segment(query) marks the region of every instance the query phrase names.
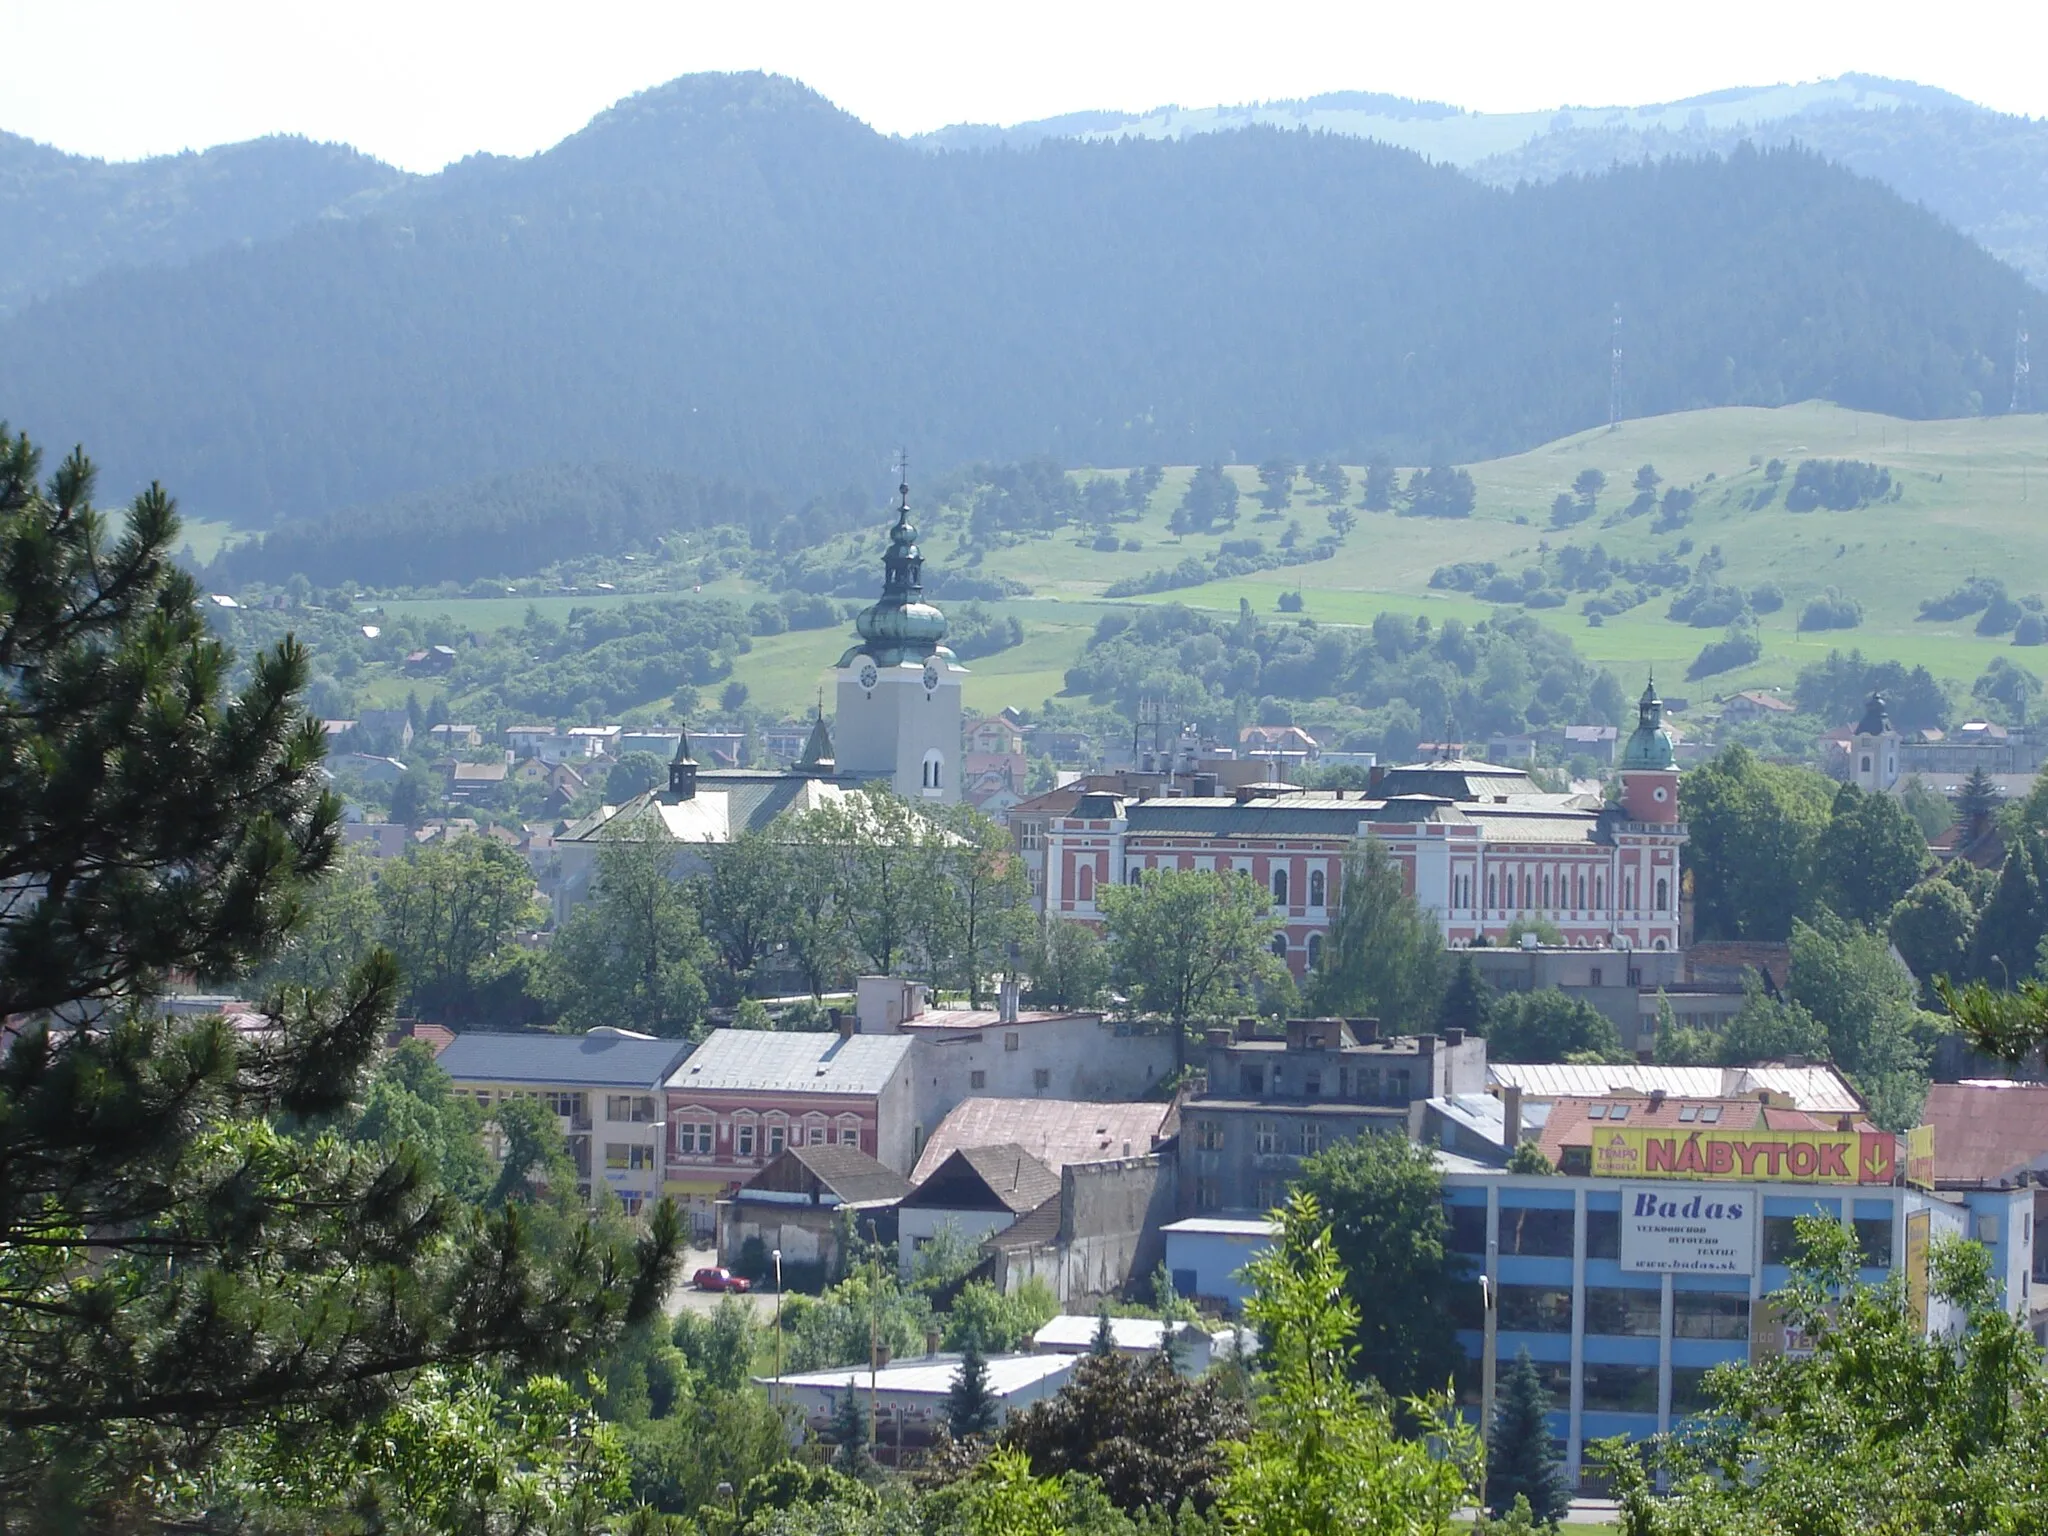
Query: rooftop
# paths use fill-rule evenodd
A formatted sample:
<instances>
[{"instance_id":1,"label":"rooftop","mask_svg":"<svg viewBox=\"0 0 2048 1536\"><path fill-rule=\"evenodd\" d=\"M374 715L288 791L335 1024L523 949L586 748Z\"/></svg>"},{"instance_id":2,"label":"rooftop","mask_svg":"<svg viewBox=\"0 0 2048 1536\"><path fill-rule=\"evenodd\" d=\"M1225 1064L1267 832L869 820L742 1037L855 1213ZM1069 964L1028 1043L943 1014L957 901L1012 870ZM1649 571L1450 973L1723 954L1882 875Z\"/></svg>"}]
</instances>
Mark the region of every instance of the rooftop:
<instances>
[{"instance_id":1,"label":"rooftop","mask_svg":"<svg viewBox=\"0 0 2048 1536\"><path fill-rule=\"evenodd\" d=\"M940 1354L910 1361L892 1362L872 1374L878 1391L940 1398L949 1393L959 1372L960 1355ZM986 1359L988 1388L998 1398L1006 1397L1035 1384L1073 1371L1074 1357L1061 1354L995 1355ZM850 1387L866 1391L872 1377L866 1365L781 1375L781 1385L836 1391ZM756 1385L771 1386L777 1377L755 1377Z\"/></svg>"},{"instance_id":2,"label":"rooftop","mask_svg":"<svg viewBox=\"0 0 2048 1536\"><path fill-rule=\"evenodd\" d=\"M670 1090L757 1091L821 1094L874 1095L880 1093L904 1063L914 1043L911 1037L900 1035L840 1035L835 1032L782 1032L725 1028L714 1030L666 1080Z\"/></svg>"},{"instance_id":3,"label":"rooftop","mask_svg":"<svg viewBox=\"0 0 2048 1536\"><path fill-rule=\"evenodd\" d=\"M785 1198L803 1190L811 1179L845 1206L887 1205L907 1194L911 1186L904 1177L857 1147L828 1142L788 1147L751 1178L738 1192L742 1200L750 1193Z\"/></svg>"},{"instance_id":4,"label":"rooftop","mask_svg":"<svg viewBox=\"0 0 2048 1536\"><path fill-rule=\"evenodd\" d=\"M1061 1186L1060 1175L1020 1145L1009 1143L958 1149L943 1159L927 1174L913 1180L916 1186L904 1200L905 1206L944 1209L984 1209L980 1202L988 1197L1015 1216L1030 1212L1058 1197Z\"/></svg>"},{"instance_id":5,"label":"rooftop","mask_svg":"<svg viewBox=\"0 0 2048 1536\"><path fill-rule=\"evenodd\" d=\"M1098 1315L1062 1314L1053 1318L1037 1330L1032 1339L1034 1350L1072 1353L1089 1350L1103 1321ZM1110 1317L1108 1321L1114 1346L1120 1350L1152 1352L1163 1346L1169 1324L1162 1320L1136 1317ZM1200 1331L1194 1323L1180 1321L1173 1325L1176 1331Z\"/></svg>"},{"instance_id":6,"label":"rooftop","mask_svg":"<svg viewBox=\"0 0 2048 1536\"><path fill-rule=\"evenodd\" d=\"M1172 1104L1156 1102L1123 1103L987 1097L969 1097L949 1112L932 1132L910 1177L919 1184L956 1149L1018 1144L1056 1173L1068 1165L1151 1154L1155 1137L1171 1134ZM855 1037L897 1039L908 1045L908 1036Z\"/></svg>"},{"instance_id":7,"label":"rooftop","mask_svg":"<svg viewBox=\"0 0 2048 1536\"><path fill-rule=\"evenodd\" d=\"M2015 1181L2020 1173L2048 1166L2048 1084L1982 1080L1935 1084L1930 1088L1921 1120L1933 1129L1936 1183L1949 1186L1986 1186Z\"/></svg>"},{"instance_id":8,"label":"rooftop","mask_svg":"<svg viewBox=\"0 0 2048 1536\"><path fill-rule=\"evenodd\" d=\"M688 1043L602 1028L580 1035L468 1031L458 1034L438 1052L438 1064L454 1078L469 1081L529 1082L537 1084L653 1088L691 1052Z\"/></svg>"},{"instance_id":9,"label":"rooftop","mask_svg":"<svg viewBox=\"0 0 2048 1536\"><path fill-rule=\"evenodd\" d=\"M1277 1223L1262 1218L1195 1217L1179 1220L1162 1226L1161 1232L1194 1235L1210 1235L1245 1238L1270 1238L1278 1232Z\"/></svg>"},{"instance_id":10,"label":"rooftop","mask_svg":"<svg viewBox=\"0 0 2048 1536\"><path fill-rule=\"evenodd\" d=\"M1823 1065L1767 1065L1737 1068L1664 1066L1643 1064L1597 1065L1559 1064L1518 1064L1491 1062L1488 1066L1488 1084L1495 1088L1519 1086L1527 1099L1552 1101L1568 1097L1597 1098L1627 1088L1646 1094L1660 1089L1670 1095L1697 1099L1748 1096L1761 1089L1786 1098L1795 1107L1822 1113L1863 1112L1862 1100L1834 1068Z\"/></svg>"}]
</instances>

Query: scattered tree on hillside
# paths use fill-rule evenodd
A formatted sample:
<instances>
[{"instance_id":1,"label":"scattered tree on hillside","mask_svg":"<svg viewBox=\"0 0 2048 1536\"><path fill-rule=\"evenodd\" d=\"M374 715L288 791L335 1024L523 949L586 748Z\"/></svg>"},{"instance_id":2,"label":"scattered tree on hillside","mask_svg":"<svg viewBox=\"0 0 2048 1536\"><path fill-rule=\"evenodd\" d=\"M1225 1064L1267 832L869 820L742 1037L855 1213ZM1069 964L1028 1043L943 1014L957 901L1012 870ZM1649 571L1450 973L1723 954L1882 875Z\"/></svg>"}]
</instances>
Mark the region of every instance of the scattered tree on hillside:
<instances>
[{"instance_id":1,"label":"scattered tree on hillside","mask_svg":"<svg viewBox=\"0 0 2048 1536\"><path fill-rule=\"evenodd\" d=\"M1383 512L1391 510L1398 485L1395 467L1386 455L1376 453L1367 460L1362 488L1360 506L1366 511Z\"/></svg>"},{"instance_id":2,"label":"scattered tree on hillside","mask_svg":"<svg viewBox=\"0 0 2048 1536\"><path fill-rule=\"evenodd\" d=\"M1261 505L1269 512L1283 512L1291 502L1297 467L1292 461L1276 458L1267 460L1258 466L1257 472L1261 487L1258 496Z\"/></svg>"},{"instance_id":3,"label":"scattered tree on hillside","mask_svg":"<svg viewBox=\"0 0 2048 1536\"><path fill-rule=\"evenodd\" d=\"M1206 533L1235 523L1240 492L1235 482L1217 462L1197 468L1181 501L1169 520L1169 530L1176 533Z\"/></svg>"}]
</instances>

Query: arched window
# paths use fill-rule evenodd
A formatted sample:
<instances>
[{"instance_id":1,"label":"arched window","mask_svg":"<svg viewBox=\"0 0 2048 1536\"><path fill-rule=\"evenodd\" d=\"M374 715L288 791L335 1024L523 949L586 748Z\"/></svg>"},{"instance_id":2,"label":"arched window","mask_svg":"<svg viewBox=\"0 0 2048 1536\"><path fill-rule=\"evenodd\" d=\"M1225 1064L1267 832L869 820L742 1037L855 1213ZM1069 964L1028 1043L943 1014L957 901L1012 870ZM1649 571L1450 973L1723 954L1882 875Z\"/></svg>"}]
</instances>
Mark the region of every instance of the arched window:
<instances>
[{"instance_id":1,"label":"arched window","mask_svg":"<svg viewBox=\"0 0 2048 1536\"><path fill-rule=\"evenodd\" d=\"M924 755L922 784L925 789L935 791L943 788L943 754L937 749L930 749Z\"/></svg>"},{"instance_id":2,"label":"arched window","mask_svg":"<svg viewBox=\"0 0 2048 1536\"><path fill-rule=\"evenodd\" d=\"M1655 906L1657 911L1664 911L1668 909L1668 897L1669 891L1667 878L1659 877L1656 882L1655 889Z\"/></svg>"},{"instance_id":3,"label":"arched window","mask_svg":"<svg viewBox=\"0 0 2048 1536\"><path fill-rule=\"evenodd\" d=\"M1660 951L1666 949L1666 942L1664 938L1658 936L1653 943L1653 949Z\"/></svg>"},{"instance_id":4,"label":"arched window","mask_svg":"<svg viewBox=\"0 0 2048 1536\"><path fill-rule=\"evenodd\" d=\"M1498 908L1497 876L1489 873L1487 889L1487 907L1492 908Z\"/></svg>"},{"instance_id":5,"label":"arched window","mask_svg":"<svg viewBox=\"0 0 2048 1536\"><path fill-rule=\"evenodd\" d=\"M1576 899L1574 904L1575 910L1584 910L1586 906L1586 880L1582 871L1576 878Z\"/></svg>"},{"instance_id":6,"label":"arched window","mask_svg":"<svg viewBox=\"0 0 2048 1536\"><path fill-rule=\"evenodd\" d=\"M1551 874L1547 871L1542 878L1543 899L1542 904L1545 909L1550 909L1553 905L1552 899L1553 887Z\"/></svg>"},{"instance_id":7,"label":"arched window","mask_svg":"<svg viewBox=\"0 0 2048 1536\"><path fill-rule=\"evenodd\" d=\"M1287 869L1283 867L1273 869L1271 876L1272 899L1275 905L1284 907L1288 904L1289 882Z\"/></svg>"},{"instance_id":8,"label":"arched window","mask_svg":"<svg viewBox=\"0 0 2048 1536\"><path fill-rule=\"evenodd\" d=\"M1276 933L1272 938L1269 946L1273 955L1284 960L1288 952L1288 942L1285 933Z\"/></svg>"},{"instance_id":9,"label":"arched window","mask_svg":"<svg viewBox=\"0 0 2048 1536\"><path fill-rule=\"evenodd\" d=\"M1094 870L1091 864L1083 864L1078 868L1076 878L1076 898L1083 902L1092 902L1095 882Z\"/></svg>"},{"instance_id":10,"label":"arched window","mask_svg":"<svg viewBox=\"0 0 2048 1536\"><path fill-rule=\"evenodd\" d=\"M1600 910L1604 902L1604 877L1596 874L1594 878L1593 889L1593 910Z\"/></svg>"},{"instance_id":11,"label":"arched window","mask_svg":"<svg viewBox=\"0 0 2048 1536\"><path fill-rule=\"evenodd\" d=\"M1319 967L1325 941L1320 933L1312 933L1307 940L1307 953L1308 965L1312 970Z\"/></svg>"},{"instance_id":12,"label":"arched window","mask_svg":"<svg viewBox=\"0 0 2048 1536\"><path fill-rule=\"evenodd\" d=\"M1326 877L1324 872L1318 869L1310 871L1309 882L1309 906L1321 909L1326 903Z\"/></svg>"},{"instance_id":13,"label":"arched window","mask_svg":"<svg viewBox=\"0 0 2048 1536\"><path fill-rule=\"evenodd\" d=\"M1872 759L1870 755L1866 753L1861 756L1860 761L1860 771L1867 773L1871 772L1872 763Z\"/></svg>"}]
</instances>

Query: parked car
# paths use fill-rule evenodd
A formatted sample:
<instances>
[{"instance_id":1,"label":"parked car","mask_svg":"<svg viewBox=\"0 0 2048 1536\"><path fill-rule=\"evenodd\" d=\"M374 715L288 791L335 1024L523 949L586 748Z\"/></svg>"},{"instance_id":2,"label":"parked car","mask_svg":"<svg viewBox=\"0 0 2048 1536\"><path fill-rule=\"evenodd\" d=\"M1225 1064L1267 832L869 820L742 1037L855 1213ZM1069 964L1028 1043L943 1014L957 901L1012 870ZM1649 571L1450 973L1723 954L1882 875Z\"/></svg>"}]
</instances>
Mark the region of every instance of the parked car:
<instances>
[{"instance_id":1,"label":"parked car","mask_svg":"<svg viewBox=\"0 0 2048 1536\"><path fill-rule=\"evenodd\" d=\"M699 1290L714 1292L747 1293L751 1288L750 1281L723 1267L705 1267L696 1271L691 1282Z\"/></svg>"}]
</instances>

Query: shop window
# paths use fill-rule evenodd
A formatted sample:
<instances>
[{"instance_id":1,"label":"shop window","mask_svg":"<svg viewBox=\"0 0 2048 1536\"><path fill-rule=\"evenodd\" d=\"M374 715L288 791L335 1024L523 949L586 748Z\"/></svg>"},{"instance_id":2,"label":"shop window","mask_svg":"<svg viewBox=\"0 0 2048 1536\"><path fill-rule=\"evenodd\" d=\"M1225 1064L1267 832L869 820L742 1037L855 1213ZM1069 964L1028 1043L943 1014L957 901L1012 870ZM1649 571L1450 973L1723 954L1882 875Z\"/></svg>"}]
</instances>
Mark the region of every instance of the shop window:
<instances>
[{"instance_id":1,"label":"shop window","mask_svg":"<svg viewBox=\"0 0 2048 1536\"><path fill-rule=\"evenodd\" d=\"M1528 1209L1503 1206L1499 1213L1500 1252L1504 1255L1570 1257L1573 1252L1574 1213L1569 1209Z\"/></svg>"},{"instance_id":2,"label":"shop window","mask_svg":"<svg viewBox=\"0 0 2048 1536\"><path fill-rule=\"evenodd\" d=\"M1502 1284L1499 1288L1497 1328L1504 1331L1550 1333L1569 1333L1571 1328L1571 1290L1567 1288L1514 1284Z\"/></svg>"}]
</instances>

